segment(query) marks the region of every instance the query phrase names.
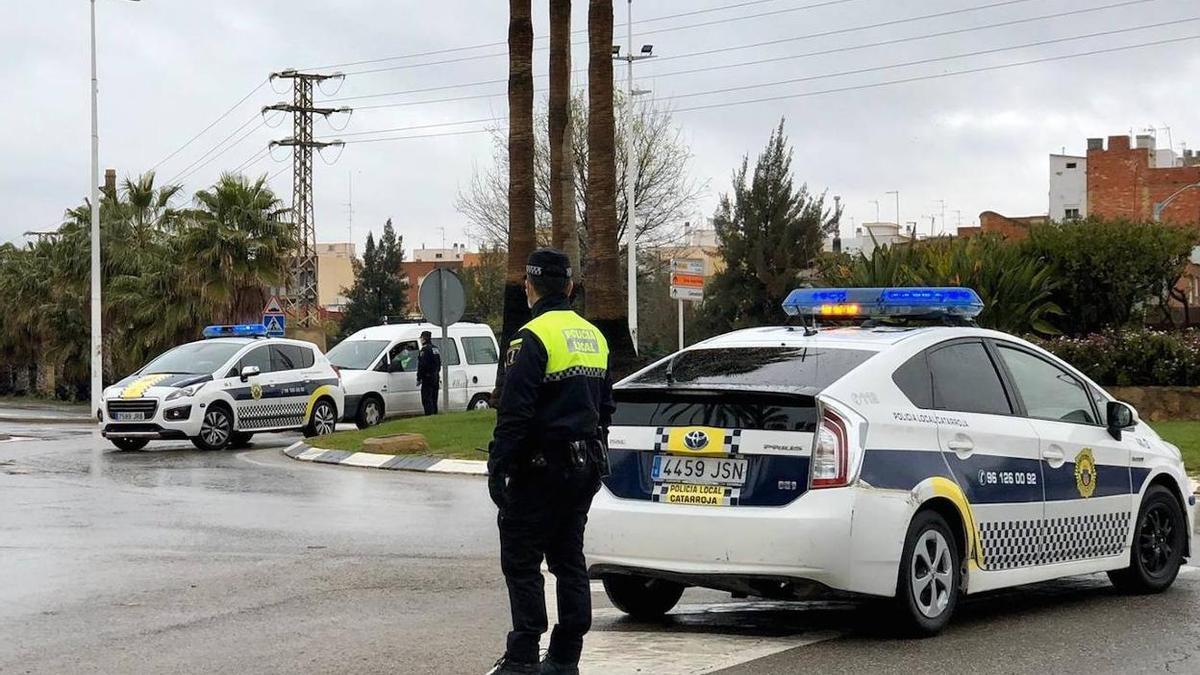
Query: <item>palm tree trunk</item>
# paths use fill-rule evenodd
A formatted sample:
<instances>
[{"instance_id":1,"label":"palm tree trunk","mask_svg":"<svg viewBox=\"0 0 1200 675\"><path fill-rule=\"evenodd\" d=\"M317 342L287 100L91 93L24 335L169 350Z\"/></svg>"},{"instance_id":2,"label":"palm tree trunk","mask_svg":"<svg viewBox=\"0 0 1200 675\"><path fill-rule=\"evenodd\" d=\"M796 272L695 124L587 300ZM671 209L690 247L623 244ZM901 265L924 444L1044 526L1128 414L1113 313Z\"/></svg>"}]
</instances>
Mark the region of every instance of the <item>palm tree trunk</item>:
<instances>
[{"instance_id":1,"label":"palm tree trunk","mask_svg":"<svg viewBox=\"0 0 1200 675\"><path fill-rule=\"evenodd\" d=\"M573 168L571 102L571 0L549 0L550 41L548 126L550 154L549 162L552 232L553 245L567 254L574 270L579 271L579 240L575 215L575 180Z\"/></svg>"},{"instance_id":2,"label":"palm tree trunk","mask_svg":"<svg viewBox=\"0 0 1200 675\"><path fill-rule=\"evenodd\" d=\"M632 370L635 354L629 330L618 256L616 201L615 138L612 47L613 43L613 0L590 0L588 20L589 54L588 176L586 203L589 232L589 256L592 262L587 305L589 317L604 334L609 342L613 370L618 374Z\"/></svg>"},{"instance_id":3,"label":"palm tree trunk","mask_svg":"<svg viewBox=\"0 0 1200 675\"><path fill-rule=\"evenodd\" d=\"M533 33L531 14L531 0L510 0L508 101L509 105L509 136L508 140L509 168L508 204L509 208L508 249L502 331L501 339L504 350L513 336L531 316L523 288L526 260L535 247L535 168L533 118L533 78L532 67ZM497 395L502 385L501 376L497 381ZM504 361L502 357L499 368L502 376Z\"/></svg>"}]
</instances>

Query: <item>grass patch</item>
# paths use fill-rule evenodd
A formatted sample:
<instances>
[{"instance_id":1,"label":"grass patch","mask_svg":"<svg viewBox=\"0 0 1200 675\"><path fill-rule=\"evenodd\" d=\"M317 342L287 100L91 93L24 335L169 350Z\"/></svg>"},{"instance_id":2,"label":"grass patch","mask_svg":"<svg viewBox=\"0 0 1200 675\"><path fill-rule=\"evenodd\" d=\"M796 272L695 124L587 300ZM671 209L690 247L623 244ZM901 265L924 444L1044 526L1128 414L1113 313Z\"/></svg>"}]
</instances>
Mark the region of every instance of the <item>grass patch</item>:
<instances>
[{"instance_id":1,"label":"grass patch","mask_svg":"<svg viewBox=\"0 0 1200 675\"><path fill-rule=\"evenodd\" d=\"M1191 474L1200 473L1200 421L1168 421L1151 423L1152 428L1165 440L1179 447L1187 470Z\"/></svg>"},{"instance_id":2,"label":"grass patch","mask_svg":"<svg viewBox=\"0 0 1200 675\"><path fill-rule=\"evenodd\" d=\"M430 447L429 456L456 459L486 460L486 454L478 452L475 448L486 448L495 425L495 410L481 410L393 420L368 429L334 433L324 437L308 439L307 444L320 448L353 451L361 451L363 441L370 438L403 433L417 433L425 436Z\"/></svg>"}]
</instances>

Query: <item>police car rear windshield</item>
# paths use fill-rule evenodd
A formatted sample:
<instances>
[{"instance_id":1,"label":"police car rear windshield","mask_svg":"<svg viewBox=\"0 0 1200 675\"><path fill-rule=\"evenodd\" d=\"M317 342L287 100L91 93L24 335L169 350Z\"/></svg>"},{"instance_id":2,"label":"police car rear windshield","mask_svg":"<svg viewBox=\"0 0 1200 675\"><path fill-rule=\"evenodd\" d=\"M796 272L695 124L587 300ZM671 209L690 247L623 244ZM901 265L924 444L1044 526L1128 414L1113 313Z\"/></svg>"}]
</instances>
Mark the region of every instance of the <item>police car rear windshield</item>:
<instances>
[{"instance_id":1,"label":"police car rear windshield","mask_svg":"<svg viewBox=\"0 0 1200 675\"><path fill-rule=\"evenodd\" d=\"M665 361L626 384L636 386L759 389L763 390L794 391L810 394L819 392L874 355L875 351L819 347L749 347L744 348L696 349L683 352L672 361Z\"/></svg>"},{"instance_id":2,"label":"police car rear windshield","mask_svg":"<svg viewBox=\"0 0 1200 675\"><path fill-rule=\"evenodd\" d=\"M210 374L215 372L231 359L249 341L225 342L204 341L182 345L163 354L149 363L140 373L145 374L161 374L165 373L182 374Z\"/></svg>"},{"instance_id":3,"label":"police car rear windshield","mask_svg":"<svg viewBox=\"0 0 1200 675\"><path fill-rule=\"evenodd\" d=\"M348 340L339 344L328 352L327 357L333 366L348 370L366 370L389 342L385 340Z\"/></svg>"}]
</instances>

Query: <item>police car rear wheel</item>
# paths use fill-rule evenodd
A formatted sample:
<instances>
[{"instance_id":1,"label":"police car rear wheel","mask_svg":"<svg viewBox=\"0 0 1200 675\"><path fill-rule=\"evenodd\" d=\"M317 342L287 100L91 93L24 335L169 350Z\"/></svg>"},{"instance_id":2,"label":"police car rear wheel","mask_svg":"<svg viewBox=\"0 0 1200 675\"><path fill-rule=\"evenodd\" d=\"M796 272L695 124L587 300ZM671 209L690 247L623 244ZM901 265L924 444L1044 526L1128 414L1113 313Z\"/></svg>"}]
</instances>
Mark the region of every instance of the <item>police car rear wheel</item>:
<instances>
[{"instance_id":1,"label":"police car rear wheel","mask_svg":"<svg viewBox=\"0 0 1200 675\"><path fill-rule=\"evenodd\" d=\"M930 636L940 632L950 619L956 607L960 585L960 556L956 541L943 517L932 511L922 511L915 516L909 528L899 571L896 604L900 632L915 636Z\"/></svg>"},{"instance_id":2,"label":"police car rear wheel","mask_svg":"<svg viewBox=\"0 0 1200 675\"><path fill-rule=\"evenodd\" d=\"M336 427L336 411L333 404L328 399L321 399L314 405L309 423L304 430L305 436L312 437L328 435L333 433Z\"/></svg>"},{"instance_id":3,"label":"police car rear wheel","mask_svg":"<svg viewBox=\"0 0 1200 675\"><path fill-rule=\"evenodd\" d=\"M1172 585L1180 569L1187 533L1182 511L1177 500L1170 490L1160 485L1154 485L1149 488L1140 507L1130 557L1130 564L1127 568L1109 573L1110 580L1120 591L1142 594L1162 592Z\"/></svg>"},{"instance_id":4,"label":"police car rear wheel","mask_svg":"<svg viewBox=\"0 0 1200 675\"><path fill-rule=\"evenodd\" d=\"M212 405L204 414L199 435L191 440L198 449L209 451L222 450L228 446L234 434L231 414L224 406Z\"/></svg>"},{"instance_id":5,"label":"police car rear wheel","mask_svg":"<svg viewBox=\"0 0 1200 675\"><path fill-rule=\"evenodd\" d=\"M116 448L122 451L134 451L142 449L148 444L149 440L144 438L111 438L110 441Z\"/></svg>"},{"instance_id":6,"label":"police car rear wheel","mask_svg":"<svg viewBox=\"0 0 1200 675\"><path fill-rule=\"evenodd\" d=\"M607 595L616 608L636 619L647 621L661 618L677 604L684 590L684 585L667 581L627 575L606 575L601 579Z\"/></svg>"},{"instance_id":7,"label":"police car rear wheel","mask_svg":"<svg viewBox=\"0 0 1200 675\"><path fill-rule=\"evenodd\" d=\"M383 411L382 402L373 395L364 399L360 404L356 419L356 424L359 429L365 429L377 425L382 421L383 415Z\"/></svg>"}]
</instances>

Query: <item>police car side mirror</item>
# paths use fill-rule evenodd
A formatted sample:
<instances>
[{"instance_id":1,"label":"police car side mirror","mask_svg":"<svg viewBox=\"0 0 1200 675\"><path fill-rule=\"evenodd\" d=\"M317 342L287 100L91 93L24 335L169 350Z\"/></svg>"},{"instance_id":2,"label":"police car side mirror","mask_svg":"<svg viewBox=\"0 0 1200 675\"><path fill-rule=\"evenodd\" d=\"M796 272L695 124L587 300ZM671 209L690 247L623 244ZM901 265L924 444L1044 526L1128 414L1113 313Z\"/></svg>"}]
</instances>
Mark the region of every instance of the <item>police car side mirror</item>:
<instances>
[{"instance_id":1,"label":"police car side mirror","mask_svg":"<svg viewBox=\"0 0 1200 675\"><path fill-rule=\"evenodd\" d=\"M1109 401L1106 406L1106 415L1108 422L1108 430L1114 439L1120 440L1122 430L1136 426L1138 419L1136 413L1131 407L1124 403L1115 401Z\"/></svg>"},{"instance_id":2,"label":"police car side mirror","mask_svg":"<svg viewBox=\"0 0 1200 675\"><path fill-rule=\"evenodd\" d=\"M260 375L260 368L256 366L244 366L240 373L240 379L244 382L250 378Z\"/></svg>"}]
</instances>

